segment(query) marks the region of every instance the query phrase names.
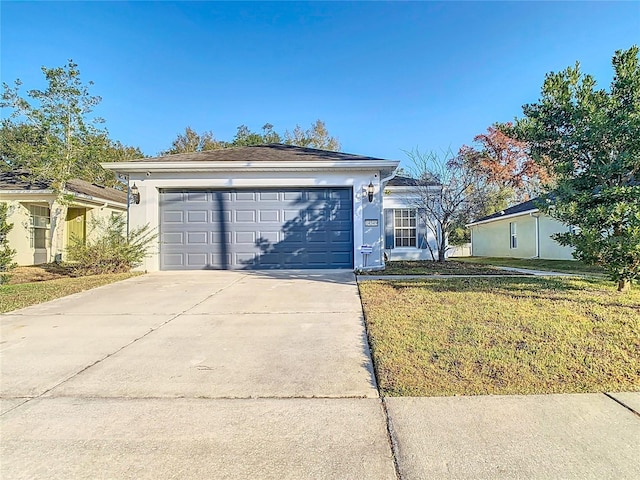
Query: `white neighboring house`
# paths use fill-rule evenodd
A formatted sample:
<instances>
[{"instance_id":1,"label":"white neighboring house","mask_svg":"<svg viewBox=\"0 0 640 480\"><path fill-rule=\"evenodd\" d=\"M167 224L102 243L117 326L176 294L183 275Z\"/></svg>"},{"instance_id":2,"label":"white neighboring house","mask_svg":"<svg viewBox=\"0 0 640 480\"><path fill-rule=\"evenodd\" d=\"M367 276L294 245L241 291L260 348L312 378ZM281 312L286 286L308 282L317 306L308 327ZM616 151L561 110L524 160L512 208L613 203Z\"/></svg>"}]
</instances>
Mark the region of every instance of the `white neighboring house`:
<instances>
[{"instance_id":1,"label":"white neighboring house","mask_svg":"<svg viewBox=\"0 0 640 480\"><path fill-rule=\"evenodd\" d=\"M396 176L387 182L384 188L383 202L384 220L384 249L386 257L389 261L398 260L438 260L438 248L436 239L433 232L428 229L422 216L418 215L419 195L415 190L423 188L416 179L402 176ZM441 185L435 182L428 188L440 189ZM430 249L427 242L431 245Z\"/></svg>"},{"instance_id":2,"label":"white neighboring house","mask_svg":"<svg viewBox=\"0 0 640 480\"><path fill-rule=\"evenodd\" d=\"M166 156L102 164L106 168L127 176L139 195L129 209L131 228L147 225L159 232L159 248L144 260L141 270L257 269L316 269L320 268L379 269L384 268L383 247L382 186L398 167L399 161L279 144L272 144Z\"/></svg>"},{"instance_id":3,"label":"white neighboring house","mask_svg":"<svg viewBox=\"0 0 640 480\"><path fill-rule=\"evenodd\" d=\"M472 256L488 257L535 258L557 260L574 260L572 247L562 246L552 239L550 235L572 231L570 227L539 211L535 204L537 199L533 199L479 219L467 225L471 230Z\"/></svg>"}]
</instances>

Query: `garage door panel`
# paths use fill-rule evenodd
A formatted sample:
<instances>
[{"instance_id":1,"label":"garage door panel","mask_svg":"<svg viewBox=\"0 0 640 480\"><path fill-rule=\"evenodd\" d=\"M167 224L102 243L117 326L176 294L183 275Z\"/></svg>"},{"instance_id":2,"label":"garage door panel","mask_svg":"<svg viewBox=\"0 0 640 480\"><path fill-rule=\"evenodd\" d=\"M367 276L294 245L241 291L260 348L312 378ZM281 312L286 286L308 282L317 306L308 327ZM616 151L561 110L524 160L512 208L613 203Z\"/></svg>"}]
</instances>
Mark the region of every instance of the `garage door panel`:
<instances>
[{"instance_id":1,"label":"garage door panel","mask_svg":"<svg viewBox=\"0 0 640 480\"><path fill-rule=\"evenodd\" d=\"M258 213L259 222L264 223L273 223L271 222L279 223L280 219L280 210L275 210L269 209L267 210L260 210Z\"/></svg>"},{"instance_id":2,"label":"garage door panel","mask_svg":"<svg viewBox=\"0 0 640 480\"><path fill-rule=\"evenodd\" d=\"M255 210L236 210L235 215L235 221L241 223L255 223L257 216Z\"/></svg>"},{"instance_id":3,"label":"garage door panel","mask_svg":"<svg viewBox=\"0 0 640 480\"><path fill-rule=\"evenodd\" d=\"M352 191L347 188L314 188L310 189L275 189L207 191L160 191L161 269L195 269L214 268L219 269L270 268L351 268L353 264Z\"/></svg>"},{"instance_id":4,"label":"garage door panel","mask_svg":"<svg viewBox=\"0 0 640 480\"><path fill-rule=\"evenodd\" d=\"M163 224L164 223L183 223L184 221L184 212L180 211L164 211L162 217Z\"/></svg>"},{"instance_id":5,"label":"garage door panel","mask_svg":"<svg viewBox=\"0 0 640 480\"><path fill-rule=\"evenodd\" d=\"M186 202L201 202L206 204L209 200L209 194L206 192L189 192L183 195Z\"/></svg>"},{"instance_id":6,"label":"garage door panel","mask_svg":"<svg viewBox=\"0 0 640 480\"><path fill-rule=\"evenodd\" d=\"M186 241L187 245L206 245L208 242L208 232L187 232L186 237Z\"/></svg>"},{"instance_id":7,"label":"garage door panel","mask_svg":"<svg viewBox=\"0 0 640 480\"><path fill-rule=\"evenodd\" d=\"M186 215L187 223L208 223L208 215L206 210L187 210Z\"/></svg>"},{"instance_id":8,"label":"garage door panel","mask_svg":"<svg viewBox=\"0 0 640 480\"><path fill-rule=\"evenodd\" d=\"M230 232L220 232L212 231L214 232L210 232L211 243L214 244L230 244L232 240L232 233Z\"/></svg>"}]
</instances>

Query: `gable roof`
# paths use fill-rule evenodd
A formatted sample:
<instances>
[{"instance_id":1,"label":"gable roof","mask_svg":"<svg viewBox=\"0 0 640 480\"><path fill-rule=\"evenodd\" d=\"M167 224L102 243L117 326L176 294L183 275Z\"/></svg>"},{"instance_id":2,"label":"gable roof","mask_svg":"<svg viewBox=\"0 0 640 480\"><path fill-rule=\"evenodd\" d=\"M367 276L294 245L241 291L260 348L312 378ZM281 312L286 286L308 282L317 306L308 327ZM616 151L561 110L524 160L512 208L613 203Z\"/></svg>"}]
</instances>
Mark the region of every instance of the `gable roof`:
<instances>
[{"instance_id":1,"label":"gable roof","mask_svg":"<svg viewBox=\"0 0 640 480\"><path fill-rule=\"evenodd\" d=\"M273 161L282 162L307 161L361 161L374 160L379 161L384 159L353 154L282 144L267 144L251 146L227 148L216 150L168 155L130 160L130 162L224 162L228 161L263 162Z\"/></svg>"},{"instance_id":2,"label":"gable roof","mask_svg":"<svg viewBox=\"0 0 640 480\"><path fill-rule=\"evenodd\" d=\"M51 181L35 178L26 171L22 170L16 171L0 172L0 192L5 191L39 191L51 189ZM125 204L127 203L127 196L126 192L111 188L95 184L79 179L70 179L67 184L67 189L70 193L74 193L97 199L104 200Z\"/></svg>"},{"instance_id":3,"label":"gable roof","mask_svg":"<svg viewBox=\"0 0 640 480\"><path fill-rule=\"evenodd\" d=\"M505 217L521 215L529 213L534 213L538 211L537 203L540 198L535 198L530 200L513 206L495 213L478 219L468 224L468 226L491 221L497 219L505 218Z\"/></svg>"}]
</instances>

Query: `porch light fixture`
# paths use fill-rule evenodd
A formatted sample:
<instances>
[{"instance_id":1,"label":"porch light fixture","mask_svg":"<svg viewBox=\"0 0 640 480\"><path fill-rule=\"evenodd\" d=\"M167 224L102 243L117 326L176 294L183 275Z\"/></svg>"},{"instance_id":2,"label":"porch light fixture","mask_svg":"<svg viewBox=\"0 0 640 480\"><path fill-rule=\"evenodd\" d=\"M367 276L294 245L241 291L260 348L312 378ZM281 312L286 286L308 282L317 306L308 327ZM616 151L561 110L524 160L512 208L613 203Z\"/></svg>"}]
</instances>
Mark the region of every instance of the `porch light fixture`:
<instances>
[{"instance_id":1,"label":"porch light fixture","mask_svg":"<svg viewBox=\"0 0 640 480\"><path fill-rule=\"evenodd\" d=\"M141 199L140 195L139 190L135 183L134 183L132 187L130 188L130 192L132 199L135 204L140 204L140 199Z\"/></svg>"},{"instance_id":2,"label":"porch light fixture","mask_svg":"<svg viewBox=\"0 0 640 480\"><path fill-rule=\"evenodd\" d=\"M371 203L373 201L374 191L374 186L371 181L366 189L367 193L368 201Z\"/></svg>"}]
</instances>

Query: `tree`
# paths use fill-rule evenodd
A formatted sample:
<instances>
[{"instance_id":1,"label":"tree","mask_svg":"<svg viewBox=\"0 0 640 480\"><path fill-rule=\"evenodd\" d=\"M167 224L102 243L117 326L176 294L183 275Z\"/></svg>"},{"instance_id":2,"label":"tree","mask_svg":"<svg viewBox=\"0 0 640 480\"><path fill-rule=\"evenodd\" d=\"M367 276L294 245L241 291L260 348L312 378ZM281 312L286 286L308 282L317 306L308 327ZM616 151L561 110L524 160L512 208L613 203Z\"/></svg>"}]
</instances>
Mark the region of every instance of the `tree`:
<instances>
[{"instance_id":1,"label":"tree","mask_svg":"<svg viewBox=\"0 0 640 480\"><path fill-rule=\"evenodd\" d=\"M64 67L52 68L41 67L48 83L47 90L31 90L27 92L27 98L21 96L19 91L21 84L19 79L15 81L15 86L11 87L4 82L1 107L12 109L10 119L32 128L41 137L37 142L21 144L17 161L27 166L32 175L49 180L52 188L57 194L51 213L50 255L52 260L61 254L64 236L64 225L70 198L65 194L67 182L74 177L86 177L88 171L99 172L101 168L95 155L90 154L96 151L97 142L104 144L105 131L97 126L104 122L100 117L90 117L93 110L100 102L101 97L89 95L89 88L93 83L84 84L81 80L77 64L70 60ZM19 128L15 123L7 128Z\"/></svg>"},{"instance_id":2,"label":"tree","mask_svg":"<svg viewBox=\"0 0 640 480\"><path fill-rule=\"evenodd\" d=\"M12 261L16 251L10 248L8 240L8 235L14 225L7 222L8 212L8 207L6 203L0 203L0 272L5 272L14 266L13 261ZM3 283L4 276L0 275L0 284Z\"/></svg>"},{"instance_id":3,"label":"tree","mask_svg":"<svg viewBox=\"0 0 640 480\"><path fill-rule=\"evenodd\" d=\"M510 136L505 132L512 127L511 123L493 125L487 128L487 132L474 137L474 141L479 148L463 146L460 153L459 158L465 163L467 168L473 169L480 175L485 177L488 183L494 185L498 191L497 195L506 197L513 202L518 203L525 201L542 193L543 187L551 181L552 177L545 166L535 160L530 156L527 144Z\"/></svg>"},{"instance_id":4,"label":"tree","mask_svg":"<svg viewBox=\"0 0 640 480\"><path fill-rule=\"evenodd\" d=\"M406 198L417 211L419 217L426 226L427 231L436 239L436 248L432 247L430 243L425 242L433 259L436 259L435 251L437 247L437 260L441 262L445 261L446 252L449 248L447 239L457 225L461 224L461 219L472 218L484 209L488 200L487 194L488 190L485 179L473 170L465 167L459 156L455 156L448 152L441 158L436 152L428 152L424 153L415 148L414 150L406 152L412 162L411 173L418 181Z\"/></svg>"},{"instance_id":5,"label":"tree","mask_svg":"<svg viewBox=\"0 0 640 480\"><path fill-rule=\"evenodd\" d=\"M160 152L160 155L187 153L199 152L220 149L226 147L225 143L216 140L212 131L205 131L200 134L198 133L189 126L187 126L183 134L179 133L172 143L172 147L167 150Z\"/></svg>"},{"instance_id":6,"label":"tree","mask_svg":"<svg viewBox=\"0 0 640 480\"><path fill-rule=\"evenodd\" d=\"M15 123L8 119L4 119L0 128L0 172L7 171L23 170L28 168L31 158L31 154L37 147L45 142L45 132L33 126L26 124Z\"/></svg>"},{"instance_id":7,"label":"tree","mask_svg":"<svg viewBox=\"0 0 640 480\"><path fill-rule=\"evenodd\" d=\"M262 128L263 133L252 132L245 124L241 125L237 128L237 132L230 146L236 147L243 146L250 146L274 143L280 143L281 139L280 135L274 131L272 124L266 123Z\"/></svg>"},{"instance_id":8,"label":"tree","mask_svg":"<svg viewBox=\"0 0 640 480\"><path fill-rule=\"evenodd\" d=\"M631 282L640 278L640 83L639 48L635 46L627 50L616 51L612 61L615 74L609 91L597 89L594 77L581 73L579 63L559 73L552 72L546 75L539 102L523 106L524 117L516 123L513 132L519 139L528 142L535 159L549 164L557 178L557 187L540 206L542 210L566 224L576 227L573 232L555 235L555 239L562 245L574 247L576 258L591 264L601 265L618 285L619 291L628 288Z\"/></svg>"},{"instance_id":9,"label":"tree","mask_svg":"<svg viewBox=\"0 0 640 480\"><path fill-rule=\"evenodd\" d=\"M292 132L285 131L285 144L335 151L340 150L340 144L337 138L330 136L328 131L324 122L318 119L309 129L305 130L298 125L294 128Z\"/></svg>"}]
</instances>

